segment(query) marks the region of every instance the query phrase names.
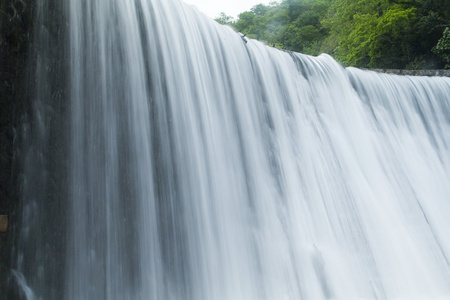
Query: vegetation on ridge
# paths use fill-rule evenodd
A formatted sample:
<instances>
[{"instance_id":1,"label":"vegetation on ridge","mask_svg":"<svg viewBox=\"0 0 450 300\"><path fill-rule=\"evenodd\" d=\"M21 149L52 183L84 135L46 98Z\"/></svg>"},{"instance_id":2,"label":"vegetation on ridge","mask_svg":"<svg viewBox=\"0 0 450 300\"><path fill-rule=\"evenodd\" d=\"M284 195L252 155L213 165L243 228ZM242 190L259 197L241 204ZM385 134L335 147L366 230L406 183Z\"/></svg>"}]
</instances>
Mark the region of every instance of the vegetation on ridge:
<instances>
[{"instance_id":1,"label":"vegetation on ridge","mask_svg":"<svg viewBox=\"0 0 450 300\"><path fill-rule=\"evenodd\" d=\"M259 4L239 15L237 21L222 12L216 20L220 23L227 24L250 37L263 41L272 46L313 55L329 53L344 65L357 67L415 69L450 68L450 0L282 0L268 5Z\"/></svg>"}]
</instances>

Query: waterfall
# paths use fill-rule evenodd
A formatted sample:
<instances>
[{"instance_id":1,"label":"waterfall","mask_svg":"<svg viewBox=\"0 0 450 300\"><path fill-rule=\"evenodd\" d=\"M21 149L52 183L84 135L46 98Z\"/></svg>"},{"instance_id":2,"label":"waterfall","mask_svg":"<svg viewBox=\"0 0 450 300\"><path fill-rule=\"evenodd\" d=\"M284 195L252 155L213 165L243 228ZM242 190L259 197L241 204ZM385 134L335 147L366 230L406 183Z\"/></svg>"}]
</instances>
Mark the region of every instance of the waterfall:
<instances>
[{"instance_id":1,"label":"waterfall","mask_svg":"<svg viewBox=\"0 0 450 300\"><path fill-rule=\"evenodd\" d=\"M23 161L21 220L11 278L21 299L175 299L246 299L358 300L367 299L449 299L450 288L450 78L401 77L342 67L328 55L314 57L278 50L251 39L245 44L237 32L218 24L179 0L108 0L60 1L42 0L38 2L30 76L30 98L33 104L21 130L23 138Z\"/></svg>"}]
</instances>

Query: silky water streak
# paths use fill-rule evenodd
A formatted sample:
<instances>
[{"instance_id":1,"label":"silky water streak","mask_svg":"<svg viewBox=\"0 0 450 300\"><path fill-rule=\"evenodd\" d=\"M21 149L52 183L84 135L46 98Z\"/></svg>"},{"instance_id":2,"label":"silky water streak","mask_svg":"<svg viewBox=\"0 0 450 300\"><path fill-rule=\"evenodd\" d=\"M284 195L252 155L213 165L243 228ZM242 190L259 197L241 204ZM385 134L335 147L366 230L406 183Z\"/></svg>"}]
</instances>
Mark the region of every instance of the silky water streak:
<instances>
[{"instance_id":1,"label":"silky water streak","mask_svg":"<svg viewBox=\"0 0 450 300\"><path fill-rule=\"evenodd\" d=\"M24 299L193 299L256 299L350 300L355 299L450 299L450 79L394 76L342 67L328 55L316 57L276 50L251 39L245 44L239 34L176 0L108 0L62 1L38 0L32 76L35 80L32 88L33 112L27 117L22 130L25 157L23 173L21 223L11 280Z\"/></svg>"}]
</instances>

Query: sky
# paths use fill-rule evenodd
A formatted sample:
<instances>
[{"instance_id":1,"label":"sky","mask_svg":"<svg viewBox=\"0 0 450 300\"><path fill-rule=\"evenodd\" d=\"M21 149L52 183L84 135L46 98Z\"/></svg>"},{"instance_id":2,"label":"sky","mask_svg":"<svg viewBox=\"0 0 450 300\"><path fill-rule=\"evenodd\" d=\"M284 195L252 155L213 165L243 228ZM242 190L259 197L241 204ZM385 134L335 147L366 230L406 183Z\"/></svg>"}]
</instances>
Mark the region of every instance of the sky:
<instances>
[{"instance_id":1,"label":"sky","mask_svg":"<svg viewBox=\"0 0 450 300\"><path fill-rule=\"evenodd\" d=\"M249 10L254 6L261 3L267 5L274 0L181 0L187 3L195 6L201 11L208 16L212 18L216 18L221 11L232 17L236 18L238 14Z\"/></svg>"}]
</instances>

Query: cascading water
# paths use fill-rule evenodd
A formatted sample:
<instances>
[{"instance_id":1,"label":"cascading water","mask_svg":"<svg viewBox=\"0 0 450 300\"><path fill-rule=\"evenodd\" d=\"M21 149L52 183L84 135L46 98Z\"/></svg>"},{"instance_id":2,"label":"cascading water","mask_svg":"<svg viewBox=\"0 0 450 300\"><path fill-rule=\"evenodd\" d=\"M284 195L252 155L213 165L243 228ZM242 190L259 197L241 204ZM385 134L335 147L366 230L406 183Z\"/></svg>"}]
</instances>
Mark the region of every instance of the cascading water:
<instances>
[{"instance_id":1,"label":"cascading water","mask_svg":"<svg viewBox=\"0 0 450 300\"><path fill-rule=\"evenodd\" d=\"M317 58L277 50L251 40L246 44L234 30L216 23L176 0L113 0L39 1L34 51L33 112L23 126L25 156L22 189L22 224L16 248L16 262L12 277L25 299L340 299L450 299L450 79L438 78L414 78L385 75L342 67L325 54Z\"/></svg>"}]
</instances>

